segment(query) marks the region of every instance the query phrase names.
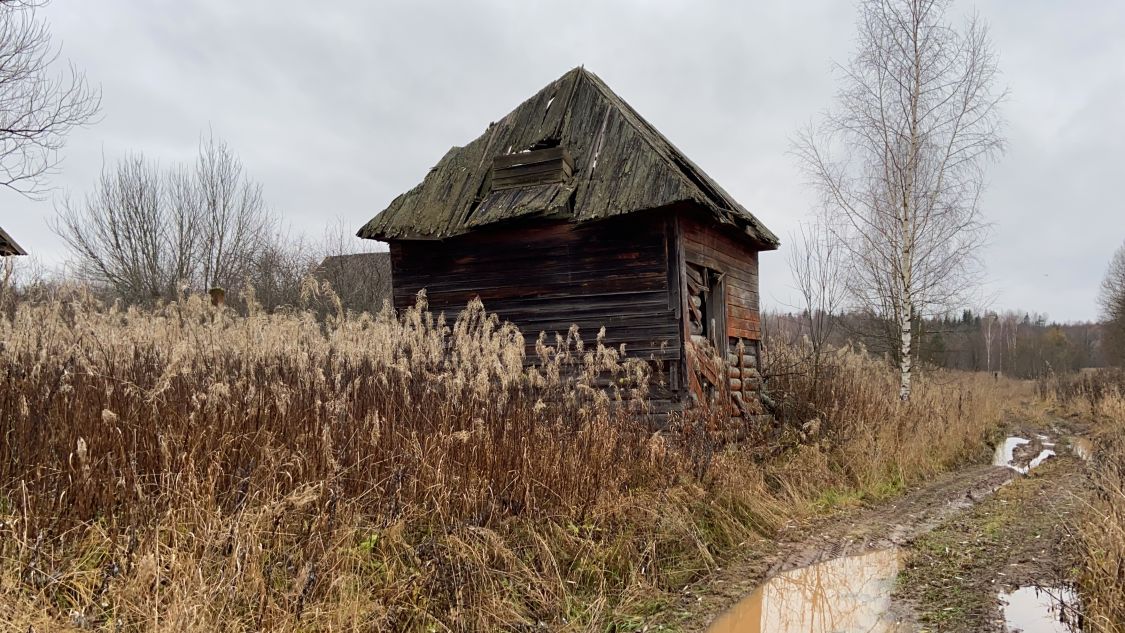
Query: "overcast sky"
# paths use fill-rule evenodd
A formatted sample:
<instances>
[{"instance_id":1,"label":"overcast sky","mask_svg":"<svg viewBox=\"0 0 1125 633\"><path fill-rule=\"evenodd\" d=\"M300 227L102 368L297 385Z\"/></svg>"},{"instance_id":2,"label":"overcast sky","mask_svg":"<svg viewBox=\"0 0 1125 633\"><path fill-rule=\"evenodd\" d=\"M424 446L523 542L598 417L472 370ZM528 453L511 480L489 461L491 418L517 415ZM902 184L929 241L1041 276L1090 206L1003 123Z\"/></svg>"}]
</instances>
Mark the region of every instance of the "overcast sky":
<instances>
[{"instance_id":1,"label":"overcast sky","mask_svg":"<svg viewBox=\"0 0 1125 633\"><path fill-rule=\"evenodd\" d=\"M233 145L275 209L297 231L319 236L334 217L357 229L398 194L417 183L450 146L466 143L543 86L580 63L591 69L784 240L816 203L787 152L794 132L829 104L835 91L832 62L848 60L854 44L854 6L841 0L799 2L431 2L427 1L315 3L273 0L55 1L44 12L66 57L104 90L101 121L72 135L52 184L79 197L91 188L103 164L135 150L166 163L192 159L200 134L210 128ZM1009 150L990 171L984 210L996 229L985 259L996 309L1019 307L1065 321L1096 318L1095 295L1106 264L1125 234L1125 1L984 0L956 5L958 13L976 9L989 24L1011 98L1004 106ZM0 223L27 249L52 264L66 258L64 248L48 227L54 204L31 201L0 191ZM766 253L761 257L763 305L782 307L792 292L783 253Z\"/></svg>"}]
</instances>

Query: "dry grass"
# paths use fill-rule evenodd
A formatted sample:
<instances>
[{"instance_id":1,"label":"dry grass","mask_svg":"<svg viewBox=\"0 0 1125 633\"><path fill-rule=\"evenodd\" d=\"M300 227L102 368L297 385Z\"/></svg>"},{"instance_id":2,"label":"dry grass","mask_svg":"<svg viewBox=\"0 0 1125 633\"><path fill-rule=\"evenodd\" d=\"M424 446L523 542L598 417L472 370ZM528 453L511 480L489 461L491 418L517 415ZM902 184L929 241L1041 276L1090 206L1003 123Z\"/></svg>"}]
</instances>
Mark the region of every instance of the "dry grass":
<instances>
[{"instance_id":1,"label":"dry grass","mask_svg":"<svg viewBox=\"0 0 1125 633\"><path fill-rule=\"evenodd\" d=\"M785 412L780 427L739 433L717 412L697 412L654 434L632 405L646 388L647 366L597 344L585 346L577 335L538 344L539 362L526 370L520 334L472 305L450 325L418 308L399 315L335 315L319 322L310 308L279 314L217 312L196 296L149 312L104 306L78 293L55 301L9 305L0 316L0 630L538 630L632 630L673 591L714 567L741 542L772 535L784 521L828 499L891 494L903 486L971 458L987 458L984 440L1001 417L999 385L967 376L923 376L909 405L897 401L893 375L881 360L847 349L827 359L824 380L813 386L800 372L773 380L773 393ZM309 286L309 301L332 304L332 298ZM802 350L774 349L778 358Z\"/></svg>"},{"instance_id":2,"label":"dry grass","mask_svg":"<svg viewBox=\"0 0 1125 633\"><path fill-rule=\"evenodd\" d=\"M777 402L777 412L787 430L796 437L789 442L818 443L833 460L833 470L847 472L851 483L866 489L893 481L913 481L966 462L985 459L988 447L994 443L997 424L1005 410L1026 406L1035 395L1031 383L994 377L986 373L943 371L918 373L916 390L907 404L895 398L898 375L886 369L887 365L856 347L842 348L829 353L820 370L821 380L813 382L806 370L808 349L773 345L770 362L777 377L770 381L770 394Z\"/></svg>"},{"instance_id":3,"label":"dry grass","mask_svg":"<svg viewBox=\"0 0 1125 633\"><path fill-rule=\"evenodd\" d=\"M1085 615L1085 630L1097 633L1125 633L1125 370L1103 370L1043 382L1040 389L1045 396L1055 399L1075 413L1092 418L1095 422L1093 480L1096 492L1081 525L1075 526L1083 547L1085 565L1080 577L1081 593Z\"/></svg>"}]
</instances>

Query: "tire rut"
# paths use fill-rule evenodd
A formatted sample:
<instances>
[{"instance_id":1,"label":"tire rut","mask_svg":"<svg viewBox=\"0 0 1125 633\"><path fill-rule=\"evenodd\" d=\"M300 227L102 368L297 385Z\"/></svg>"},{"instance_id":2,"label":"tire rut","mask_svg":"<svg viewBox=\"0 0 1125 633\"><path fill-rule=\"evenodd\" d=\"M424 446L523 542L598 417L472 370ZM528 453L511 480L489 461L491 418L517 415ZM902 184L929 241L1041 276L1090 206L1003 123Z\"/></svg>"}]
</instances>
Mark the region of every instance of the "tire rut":
<instances>
[{"instance_id":1,"label":"tire rut","mask_svg":"<svg viewBox=\"0 0 1125 633\"><path fill-rule=\"evenodd\" d=\"M854 556L892 547L900 547L989 496L1018 475L1009 468L987 465L977 465L939 476L936 481L917 488L891 501L871 507L849 510L802 525L793 525L783 529L777 540L748 543L744 552L725 567L687 588L675 610L677 622L654 626L657 631L664 627L687 631L701 631L720 614L749 594L766 579L788 571L848 556Z\"/></svg>"}]
</instances>

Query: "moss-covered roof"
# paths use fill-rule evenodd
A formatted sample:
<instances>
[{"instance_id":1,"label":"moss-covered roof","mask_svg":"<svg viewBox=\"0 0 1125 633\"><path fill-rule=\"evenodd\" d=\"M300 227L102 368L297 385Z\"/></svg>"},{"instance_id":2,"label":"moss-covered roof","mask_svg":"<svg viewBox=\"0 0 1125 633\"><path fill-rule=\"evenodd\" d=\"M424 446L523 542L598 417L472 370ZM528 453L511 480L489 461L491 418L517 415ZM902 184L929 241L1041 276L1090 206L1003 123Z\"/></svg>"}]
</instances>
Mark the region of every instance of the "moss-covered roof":
<instances>
[{"instance_id":1,"label":"moss-covered roof","mask_svg":"<svg viewBox=\"0 0 1125 633\"><path fill-rule=\"evenodd\" d=\"M545 216L583 222L675 205L699 206L709 212L717 222L735 226L766 249L777 248L777 237L666 139L593 73L577 67L539 91L469 144L450 149L419 185L394 199L391 204L358 232L359 237L384 240L407 239L440 239L463 234L485 225L527 216ZM490 183L494 158L544 147L563 147L573 162L573 175L560 182L493 189Z\"/></svg>"}]
</instances>

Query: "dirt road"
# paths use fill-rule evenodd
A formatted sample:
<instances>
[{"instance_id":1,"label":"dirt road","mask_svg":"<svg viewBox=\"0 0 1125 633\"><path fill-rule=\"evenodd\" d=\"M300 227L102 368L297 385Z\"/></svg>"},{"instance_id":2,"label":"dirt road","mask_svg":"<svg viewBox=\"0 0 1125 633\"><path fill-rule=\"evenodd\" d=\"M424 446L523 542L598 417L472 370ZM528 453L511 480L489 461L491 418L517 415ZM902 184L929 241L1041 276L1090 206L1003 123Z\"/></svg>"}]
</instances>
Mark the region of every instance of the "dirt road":
<instances>
[{"instance_id":1,"label":"dirt road","mask_svg":"<svg viewBox=\"0 0 1125 633\"><path fill-rule=\"evenodd\" d=\"M1011 434L1029 441L1011 443L1013 467L980 465L949 473L894 500L875 507L848 510L804 524L787 526L778 541L747 544L744 555L684 592L679 604L661 621L652 623L647 630L738 632L767 631L1005 631L999 596L1004 592L1031 585L1056 587L1065 584L1074 566L1073 538L1067 533L1068 516L1079 509L1087 488L1084 461L1074 454L1068 440L1083 431L1075 422L1053 419L1043 424L1012 424Z\"/></svg>"}]
</instances>

